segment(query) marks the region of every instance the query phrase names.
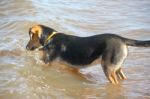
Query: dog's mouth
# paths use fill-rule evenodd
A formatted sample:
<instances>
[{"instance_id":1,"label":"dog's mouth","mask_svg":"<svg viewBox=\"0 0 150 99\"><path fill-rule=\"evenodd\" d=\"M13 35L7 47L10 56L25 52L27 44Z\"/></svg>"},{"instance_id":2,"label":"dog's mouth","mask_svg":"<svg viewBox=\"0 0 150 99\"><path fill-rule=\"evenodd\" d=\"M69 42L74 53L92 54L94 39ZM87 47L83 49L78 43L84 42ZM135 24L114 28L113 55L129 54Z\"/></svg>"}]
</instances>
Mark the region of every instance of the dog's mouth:
<instances>
[{"instance_id":1,"label":"dog's mouth","mask_svg":"<svg viewBox=\"0 0 150 99\"><path fill-rule=\"evenodd\" d=\"M29 47L27 44L26 49L26 50L31 51L36 51L34 50L38 51L39 49L39 51L43 49L43 46L34 47L36 46Z\"/></svg>"},{"instance_id":2,"label":"dog's mouth","mask_svg":"<svg viewBox=\"0 0 150 99\"><path fill-rule=\"evenodd\" d=\"M26 49L30 51L33 51L37 48L33 46L33 47L26 46Z\"/></svg>"},{"instance_id":3,"label":"dog's mouth","mask_svg":"<svg viewBox=\"0 0 150 99\"><path fill-rule=\"evenodd\" d=\"M40 46L34 50L39 51L43 50L43 46Z\"/></svg>"}]
</instances>

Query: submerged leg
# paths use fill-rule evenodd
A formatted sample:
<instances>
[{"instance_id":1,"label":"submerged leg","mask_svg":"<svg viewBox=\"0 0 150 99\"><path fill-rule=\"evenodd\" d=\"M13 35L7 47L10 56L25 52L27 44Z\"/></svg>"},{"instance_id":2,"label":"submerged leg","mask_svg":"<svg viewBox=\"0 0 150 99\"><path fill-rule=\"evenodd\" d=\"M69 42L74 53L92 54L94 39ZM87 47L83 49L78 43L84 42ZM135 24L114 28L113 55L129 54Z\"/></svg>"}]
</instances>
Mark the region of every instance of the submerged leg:
<instances>
[{"instance_id":1,"label":"submerged leg","mask_svg":"<svg viewBox=\"0 0 150 99\"><path fill-rule=\"evenodd\" d=\"M122 79L127 79L127 78L123 72L121 68L119 71L120 76L121 74Z\"/></svg>"},{"instance_id":2,"label":"submerged leg","mask_svg":"<svg viewBox=\"0 0 150 99\"><path fill-rule=\"evenodd\" d=\"M118 81L115 69L112 73L112 77L114 80L115 84L118 84Z\"/></svg>"},{"instance_id":3,"label":"submerged leg","mask_svg":"<svg viewBox=\"0 0 150 99\"><path fill-rule=\"evenodd\" d=\"M123 72L121 68L116 71L118 72L116 72L119 79L123 79L123 80L127 79L127 78Z\"/></svg>"},{"instance_id":4,"label":"submerged leg","mask_svg":"<svg viewBox=\"0 0 150 99\"><path fill-rule=\"evenodd\" d=\"M108 66L104 66L103 69L104 72L106 77L109 81L110 83L115 84L115 81L112 75L111 69L110 71L107 67Z\"/></svg>"}]
</instances>

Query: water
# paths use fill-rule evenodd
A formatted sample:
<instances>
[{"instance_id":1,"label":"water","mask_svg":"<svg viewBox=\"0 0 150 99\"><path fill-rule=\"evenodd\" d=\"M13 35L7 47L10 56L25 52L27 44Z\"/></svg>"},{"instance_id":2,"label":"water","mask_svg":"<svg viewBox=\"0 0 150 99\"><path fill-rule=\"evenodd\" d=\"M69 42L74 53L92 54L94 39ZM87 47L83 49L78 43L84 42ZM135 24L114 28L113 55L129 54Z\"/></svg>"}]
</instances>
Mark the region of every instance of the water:
<instances>
[{"instance_id":1,"label":"water","mask_svg":"<svg viewBox=\"0 0 150 99\"><path fill-rule=\"evenodd\" d=\"M150 39L150 0L88 0L84 1L78 0L33 0L1 0L0 3L0 48L0 99L150 99L150 67L150 48L143 48L129 47L129 54L124 64L123 68L128 78L126 81L121 81L119 85L114 86L114 85L109 84L105 77L100 65L95 65L91 67L79 70L84 75L80 76L71 72L63 66L58 63L50 67L46 67L40 60L40 55L39 51L31 52L26 51L25 47L29 39L28 32L29 27L35 24L43 24L51 27L57 30L68 34L72 34L80 36L88 36L96 34L107 33L114 33L126 37L134 39L146 40Z\"/></svg>"}]
</instances>

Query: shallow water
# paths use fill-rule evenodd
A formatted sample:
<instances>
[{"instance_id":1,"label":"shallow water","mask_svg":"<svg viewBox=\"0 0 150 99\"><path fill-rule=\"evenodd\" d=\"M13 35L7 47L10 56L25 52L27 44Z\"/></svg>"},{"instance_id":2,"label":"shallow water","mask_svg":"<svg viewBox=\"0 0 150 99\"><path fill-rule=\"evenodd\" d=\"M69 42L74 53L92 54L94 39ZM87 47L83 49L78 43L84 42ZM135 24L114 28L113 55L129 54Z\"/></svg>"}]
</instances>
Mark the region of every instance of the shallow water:
<instances>
[{"instance_id":1,"label":"shallow water","mask_svg":"<svg viewBox=\"0 0 150 99\"><path fill-rule=\"evenodd\" d=\"M88 36L96 34L107 33L114 33L126 37L134 39L145 40L150 39L150 0L83 0L63 0L10 0L1 0L0 3L0 48L0 99L68 99L150 99L150 67L150 48L143 48L129 47L129 54L124 64L123 68L128 79L120 82L120 84L115 86L108 83L105 77L100 65L95 65L91 67L80 70L83 75L81 76L74 74L66 69L66 67L61 65L57 63L50 67L43 67L45 66L40 60L40 55L39 51L31 52L26 51L25 47L29 39L28 32L29 27L35 24L43 24L51 27L57 30L68 34L72 34L80 36Z\"/></svg>"}]
</instances>

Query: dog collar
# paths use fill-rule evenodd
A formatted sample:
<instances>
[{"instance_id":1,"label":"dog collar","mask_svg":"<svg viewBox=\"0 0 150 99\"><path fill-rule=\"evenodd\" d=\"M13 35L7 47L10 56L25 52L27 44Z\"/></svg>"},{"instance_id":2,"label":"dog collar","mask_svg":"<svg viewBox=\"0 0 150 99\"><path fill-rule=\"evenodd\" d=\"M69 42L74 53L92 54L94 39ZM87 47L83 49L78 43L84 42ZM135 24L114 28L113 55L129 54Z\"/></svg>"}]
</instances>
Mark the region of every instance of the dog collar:
<instances>
[{"instance_id":1,"label":"dog collar","mask_svg":"<svg viewBox=\"0 0 150 99\"><path fill-rule=\"evenodd\" d=\"M46 41L47 44L51 39L57 32L55 31L53 32L52 33L52 34L48 36L47 40Z\"/></svg>"},{"instance_id":2,"label":"dog collar","mask_svg":"<svg viewBox=\"0 0 150 99\"><path fill-rule=\"evenodd\" d=\"M44 46L40 46L40 47L36 49L38 50L42 50L44 47L45 46L46 46L51 39L57 32L55 31L53 32L52 33L52 34L48 36L47 40L46 38L46 43Z\"/></svg>"}]
</instances>

